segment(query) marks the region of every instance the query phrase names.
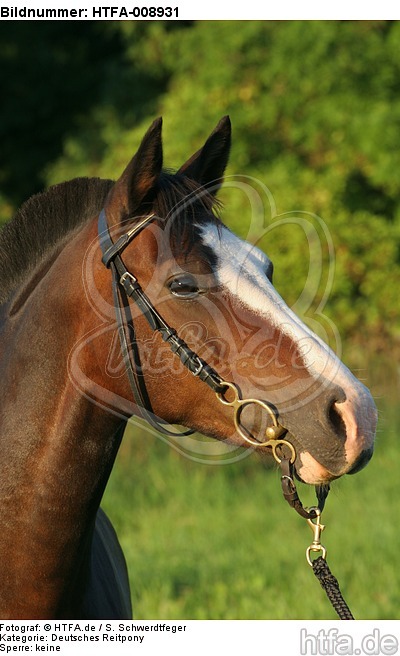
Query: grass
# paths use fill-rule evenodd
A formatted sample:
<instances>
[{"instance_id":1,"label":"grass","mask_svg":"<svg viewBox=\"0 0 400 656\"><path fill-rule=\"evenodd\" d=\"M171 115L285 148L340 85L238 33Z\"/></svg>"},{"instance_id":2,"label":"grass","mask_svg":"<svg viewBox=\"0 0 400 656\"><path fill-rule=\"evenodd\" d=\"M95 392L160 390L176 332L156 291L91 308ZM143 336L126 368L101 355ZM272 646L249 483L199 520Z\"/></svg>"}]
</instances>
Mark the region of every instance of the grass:
<instances>
[{"instance_id":1,"label":"grass","mask_svg":"<svg viewBox=\"0 0 400 656\"><path fill-rule=\"evenodd\" d=\"M337 619L305 559L305 549L311 543L312 534L308 526L282 499L277 468L265 469L256 456L252 455L233 464L213 467L196 463L180 456L163 442L148 433L128 430L102 504L115 525L128 562L135 618L145 619ZM400 418L396 406L381 407L383 415L374 458L366 469L354 476L345 477L334 483L322 520L327 526L322 540L328 550L328 561L355 616L360 619L393 619L398 617L400 606L400 570L397 559L399 541L397 521L400 505L397 491ZM305 505L315 503L312 489L301 485L298 491Z\"/></svg>"}]
</instances>

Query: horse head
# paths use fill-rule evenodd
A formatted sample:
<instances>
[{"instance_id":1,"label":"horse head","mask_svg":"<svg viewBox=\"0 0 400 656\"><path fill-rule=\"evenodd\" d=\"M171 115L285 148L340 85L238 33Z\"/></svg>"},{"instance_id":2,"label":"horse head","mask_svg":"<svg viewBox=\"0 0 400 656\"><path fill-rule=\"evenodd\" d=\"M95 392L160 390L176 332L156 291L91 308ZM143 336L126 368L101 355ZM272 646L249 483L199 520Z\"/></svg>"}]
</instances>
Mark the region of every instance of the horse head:
<instances>
[{"instance_id":1,"label":"horse head","mask_svg":"<svg viewBox=\"0 0 400 656\"><path fill-rule=\"evenodd\" d=\"M261 250L235 236L219 219L220 209L216 195L221 186L230 151L231 131L229 117L224 117L201 148L174 174L164 171L160 119L150 127L137 152L111 190L105 202L105 216L113 242L128 231L136 236L123 248L123 264L139 283L153 307L194 352L240 392L242 398L259 400L272 407L297 455L295 465L297 476L307 483L320 484L361 469L371 458L376 425L376 408L369 391L349 370L326 344L301 321L284 302L272 284L272 262ZM141 363L139 374L144 381L154 414L166 421L183 425L209 436L243 446L250 442L257 449L270 419L260 405L250 403L241 410L240 422L234 422L228 394L222 396L189 373L159 334L154 334L141 309L131 309ZM129 399L130 393L126 375L111 381L120 398ZM97 257L98 287L109 289L109 273L100 266L100 251ZM245 433L252 437L244 440Z\"/></svg>"}]
</instances>

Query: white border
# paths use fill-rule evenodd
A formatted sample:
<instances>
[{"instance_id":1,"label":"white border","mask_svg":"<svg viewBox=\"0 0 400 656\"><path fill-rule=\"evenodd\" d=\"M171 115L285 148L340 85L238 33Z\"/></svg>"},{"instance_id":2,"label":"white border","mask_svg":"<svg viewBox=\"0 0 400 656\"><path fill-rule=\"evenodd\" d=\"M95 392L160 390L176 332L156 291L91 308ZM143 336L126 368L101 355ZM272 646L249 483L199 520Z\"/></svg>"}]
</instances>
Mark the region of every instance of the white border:
<instances>
[{"instance_id":1,"label":"white border","mask_svg":"<svg viewBox=\"0 0 400 656\"><path fill-rule=\"evenodd\" d=\"M3 13L1 20L153 20L149 16L135 18L129 14L133 8L172 7L174 11L170 19L163 20L332 20L392 20L400 18L400 3L390 0L383 0L379 2L362 2L339 0L332 2L317 0L306 0L302 2L294 0L265 1L259 0L229 0L224 0L217 2L209 0L128 0L122 2L118 0L100 0L93 2L82 0L0 0L0 8L10 9L8 17ZM20 15L20 10L29 9L38 10L63 8L76 11L68 18L63 17L58 19L53 16L38 19ZM154 20L161 20L158 16ZM177 19L175 9L178 14Z\"/></svg>"},{"instance_id":2,"label":"white border","mask_svg":"<svg viewBox=\"0 0 400 656\"><path fill-rule=\"evenodd\" d=\"M143 656L163 654L178 656L198 656L224 654L231 656L242 656L246 654L269 654L275 656L319 655L374 656L396 656L399 652L399 623L395 621L367 621L351 622L329 621L164 621L107 621L18 621L6 620L0 623L0 643L3 653L51 653L63 656L96 656L100 653L121 652L125 654L139 653Z\"/></svg>"}]
</instances>

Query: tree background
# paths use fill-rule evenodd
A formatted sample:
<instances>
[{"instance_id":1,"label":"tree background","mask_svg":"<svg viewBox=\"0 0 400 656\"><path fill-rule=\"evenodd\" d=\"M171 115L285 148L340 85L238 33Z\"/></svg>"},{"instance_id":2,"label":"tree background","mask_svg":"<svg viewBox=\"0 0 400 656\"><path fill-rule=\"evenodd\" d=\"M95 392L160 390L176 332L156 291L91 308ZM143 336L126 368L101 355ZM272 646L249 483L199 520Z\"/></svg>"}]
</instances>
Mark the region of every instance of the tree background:
<instances>
[{"instance_id":1,"label":"tree background","mask_svg":"<svg viewBox=\"0 0 400 656\"><path fill-rule=\"evenodd\" d=\"M53 183L78 176L118 177L135 150L150 121L163 114L166 166L177 167L201 144L222 115L230 114L234 131L233 149L228 174L246 174L264 182L273 196L278 216L300 211L320 216L329 228L335 247L337 270L325 312L339 330L349 363L367 369L369 360L389 356L391 367L399 351L400 213L400 25L397 21L175 22L20 22L0 23L0 87L2 91L0 130L0 221L6 221L27 197ZM308 252L297 229L272 230L269 240L263 244L275 265L277 288L291 305L301 293L307 271ZM243 233L244 200L224 194L227 210L224 218L232 229Z\"/></svg>"}]
</instances>

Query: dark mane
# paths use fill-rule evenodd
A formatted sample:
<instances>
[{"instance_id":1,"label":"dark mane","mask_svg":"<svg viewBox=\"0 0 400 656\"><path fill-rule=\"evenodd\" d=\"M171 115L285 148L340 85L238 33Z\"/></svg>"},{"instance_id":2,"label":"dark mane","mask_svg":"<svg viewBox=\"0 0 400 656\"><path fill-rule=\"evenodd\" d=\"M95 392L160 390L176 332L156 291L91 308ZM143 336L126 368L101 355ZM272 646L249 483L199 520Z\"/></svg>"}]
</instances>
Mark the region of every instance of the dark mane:
<instances>
[{"instance_id":1,"label":"dark mane","mask_svg":"<svg viewBox=\"0 0 400 656\"><path fill-rule=\"evenodd\" d=\"M113 184L112 180L105 180L97 178L78 178L51 187L46 191L33 196L22 205L13 218L0 232L0 303L6 302L11 293L24 278L58 242L70 232L99 213ZM219 204L213 195L193 181L183 175L163 172L159 178L151 204L151 211L155 211L160 218L169 220L171 245L175 252L190 252L198 238L195 224L216 219Z\"/></svg>"},{"instance_id":2,"label":"dark mane","mask_svg":"<svg viewBox=\"0 0 400 656\"><path fill-rule=\"evenodd\" d=\"M22 205L13 218L0 232L0 303L6 301L11 293L27 274L58 241L74 229L99 213L113 182L97 178L78 178L50 187L47 191L33 196Z\"/></svg>"}]
</instances>

